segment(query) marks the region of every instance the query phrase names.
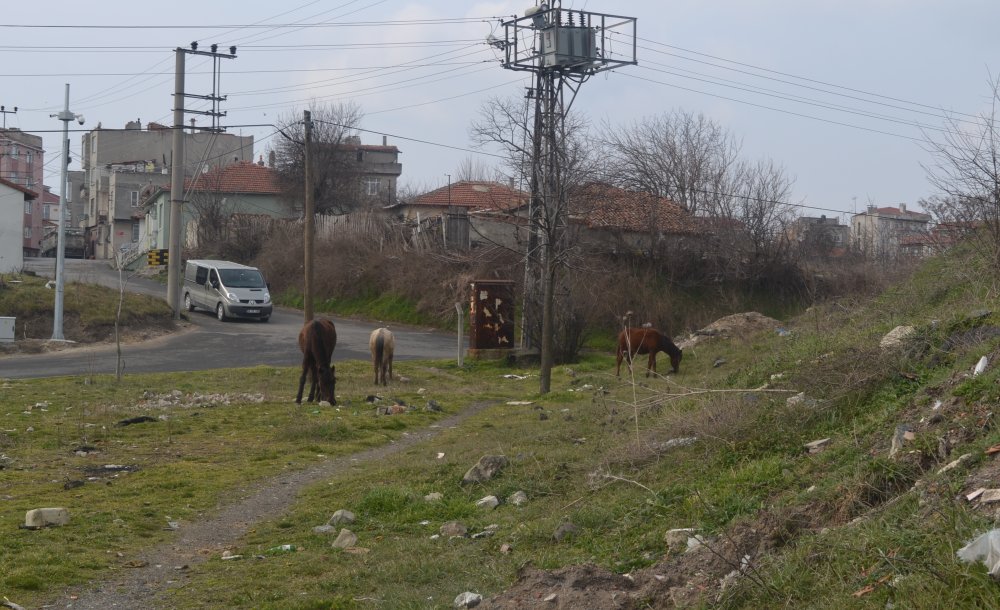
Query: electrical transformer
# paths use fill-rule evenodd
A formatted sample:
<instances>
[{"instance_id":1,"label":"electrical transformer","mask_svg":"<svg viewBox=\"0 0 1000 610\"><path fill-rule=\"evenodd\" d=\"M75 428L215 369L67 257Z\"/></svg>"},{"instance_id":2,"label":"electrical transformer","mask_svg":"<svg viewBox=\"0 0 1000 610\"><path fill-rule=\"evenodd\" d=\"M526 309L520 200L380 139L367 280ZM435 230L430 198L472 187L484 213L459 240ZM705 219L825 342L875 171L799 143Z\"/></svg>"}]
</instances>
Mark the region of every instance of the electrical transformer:
<instances>
[{"instance_id":1,"label":"electrical transformer","mask_svg":"<svg viewBox=\"0 0 1000 610\"><path fill-rule=\"evenodd\" d=\"M588 27L554 25L539 31L539 35L541 42L542 66L547 67L561 67L574 71L582 71L594 66L598 60L595 39L595 31Z\"/></svg>"}]
</instances>

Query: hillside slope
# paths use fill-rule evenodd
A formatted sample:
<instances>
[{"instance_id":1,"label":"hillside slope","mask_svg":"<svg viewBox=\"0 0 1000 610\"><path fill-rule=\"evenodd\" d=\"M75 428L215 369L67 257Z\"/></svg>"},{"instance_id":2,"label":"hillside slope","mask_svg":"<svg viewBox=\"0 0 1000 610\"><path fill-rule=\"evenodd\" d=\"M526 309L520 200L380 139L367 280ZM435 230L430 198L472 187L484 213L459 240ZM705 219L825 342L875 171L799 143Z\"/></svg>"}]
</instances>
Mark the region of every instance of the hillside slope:
<instances>
[{"instance_id":1,"label":"hillside slope","mask_svg":"<svg viewBox=\"0 0 1000 610\"><path fill-rule=\"evenodd\" d=\"M702 378L696 386L683 374L661 391L643 388L634 403L636 441L631 452L618 448L595 474L603 485L641 487L651 508L643 524L662 539L667 552L629 571L586 565L543 570L525 566L513 588L486 601L486 608L566 607L583 608L739 607L884 608L990 607L1000 590L982 565L959 562L955 551L993 526L1000 514L988 491L970 502L966 495L1000 486L1000 462L989 448L1000 442L996 421L1000 391L1000 337L994 287L973 255L958 253L928 262L915 276L868 303L832 302L811 309L782 329L717 337L693 347ZM899 325L914 327L911 335L897 344L882 346L882 338ZM983 356L988 364L980 375L973 370Z\"/></svg>"}]
</instances>

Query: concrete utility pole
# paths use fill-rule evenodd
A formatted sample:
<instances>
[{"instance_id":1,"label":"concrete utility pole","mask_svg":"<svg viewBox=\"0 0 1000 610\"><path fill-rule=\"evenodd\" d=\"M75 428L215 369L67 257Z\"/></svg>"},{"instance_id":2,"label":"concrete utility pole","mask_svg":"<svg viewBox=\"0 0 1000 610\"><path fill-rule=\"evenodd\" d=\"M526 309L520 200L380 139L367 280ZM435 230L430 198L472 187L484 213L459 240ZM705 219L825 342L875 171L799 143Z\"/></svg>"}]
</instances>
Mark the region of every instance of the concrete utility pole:
<instances>
[{"instance_id":1,"label":"concrete utility pole","mask_svg":"<svg viewBox=\"0 0 1000 610\"><path fill-rule=\"evenodd\" d=\"M63 330L65 246L65 214L68 166L69 162L69 145L68 126L70 121L76 120L82 125L84 121L83 116L72 113L69 109L70 86L67 82L65 86L65 103L63 112L49 116L56 117L63 122L63 151L60 184L59 213L57 235L56 274L56 283L52 341L65 341Z\"/></svg>"},{"instance_id":2,"label":"concrete utility pole","mask_svg":"<svg viewBox=\"0 0 1000 610\"><path fill-rule=\"evenodd\" d=\"M315 211L311 155L312 127L311 114L309 110L304 110L304 252L304 278L303 301L304 321L308 323L314 316L313 305L314 255Z\"/></svg>"},{"instance_id":3,"label":"concrete utility pole","mask_svg":"<svg viewBox=\"0 0 1000 610\"><path fill-rule=\"evenodd\" d=\"M169 226L168 277L168 302L175 320L180 319L181 306L180 301L181 286L180 269L182 244L181 239L182 209L184 198L184 104L185 82L185 50L178 47L175 51L175 83L172 142L170 211Z\"/></svg>"},{"instance_id":4,"label":"concrete utility pole","mask_svg":"<svg viewBox=\"0 0 1000 610\"><path fill-rule=\"evenodd\" d=\"M218 103L225 100L226 96L218 95L219 67L219 59L234 59L236 55L236 46L229 46L229 54L217 52L218 45L212 44L209 51L198 51L198 42L191 42L191 49L175 48L175 86L173 116L171 185L169 231L168 272L168 302L176 319L180 319L181 307L180 299L182 278L180 271L183 250L182 233L184 194L184 117L186 110L184 106L185 98L190 97L213 102L211 111L188 111L197 114L212 116L212 127L208 130L216 132L225 131L218 126L217 118L227 114L218 110ZM185 58L187 54L207 56L213 59L213 93L209 95L193 95L185 93Z\"/></svg>"},{"instance_id":5,"label":"concrete utility pole","mask_svg":"<svg viewBox=\"0 0 1000 610\"><path fill-rule=\"evenodd\" d=\"M565 246L566 202L566 181L565 118L580 86L591 76L599 72L636 63L636 18L585 11L562 10L560 0L549 0L527 9L522 17L503 22L505 36L502 41L492 36L487 39L489 44L505 52L504 69L535 72L535 83L528 96L535 99L528 250L525 257L526 273L524 304L525 323L534 327L540 323L540 393L550 391L551 373L554 362L554 298L558 272L556 261ZM573 94L568 105L563 102L563 85L567 85ZM614 55L610 51L611 37L619 35ZM631 57L626 53L631 40Z\"/></svg>"}]
</instances>

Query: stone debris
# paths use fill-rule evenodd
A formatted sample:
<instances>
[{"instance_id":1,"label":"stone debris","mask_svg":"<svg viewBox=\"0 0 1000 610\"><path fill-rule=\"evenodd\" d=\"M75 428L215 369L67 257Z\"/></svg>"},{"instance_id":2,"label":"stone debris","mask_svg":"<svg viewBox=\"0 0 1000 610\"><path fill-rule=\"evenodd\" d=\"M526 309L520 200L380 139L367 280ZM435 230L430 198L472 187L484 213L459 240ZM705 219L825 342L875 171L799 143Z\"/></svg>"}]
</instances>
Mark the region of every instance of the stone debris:
<instances>
[{"instance_id":1,"label":"stone debris","mask_svg":"<svg viewBox=\"0 0 1000 610\"><path fill-rule=\"evenodd\" d=\"M454 607L457 609L462 609L473 608L479 605L482 600L482 596L477 593L466 591L457 596L454 601Z\"/></svg>"},{"instance_id":2,"label":"stone debris","mask_svg":"<svg viewBox=\"0 0 1000 610\"><path fill-rule=\"evenodd\" d=\"M972 457L972 454L964 454L957 459L951 462L938 470L937 474L941 474L947 472L956 468L963 463Z\"/></svg>"},{"instance_id":3,"label":"stone debris","mask_svg":"<svg viewBox=\"0 0 1000 610\"><path fill-rule=\"evenodd\" d=\"M881 349L885 351L891 350L899 347L903 345L906 339L910 338L917 330L912 326L901 325L894 328L881 339L879 344Z\"/></svg>"},{"instance_id":4,"label":"stone debris","mask_svg":"<svg viewBox=\"0 0 1000 610\"><path fill-rule=\"evenodd\" d=\"M482 498L475 503L477 508L483 508L491 510L496 508L499 504L499 500L495 495L491 495Z\"/></svg>"},{"instance_id":5,"label":"stone debris","mask_svg":"<svg viewBox=\"0 0 1000 610\"><path fill-rule=\"evenodd\" d=\"M50 526L60 526L68 524L70 518L69 511L65 508L57 507L55 508L43 508L30 510L26 512L24 528L31 529L37 529Z\"/></svg>"},{"instance_id":6,"label":"stone debris","mask_svg":"<svg viewBox=\"0 0 1000 610\"><path fill-rule=\"evenodd\" d=\"M441 536L450 537L465 537L468 531L466 526L460 522L456 521L451 521L443 524L439 530Z\"/></svg>"},{"instance_id":7,"label":"stone debris","mask_svg":"<svg viewBox=\"0 0 1000 610\"><path fill-rule=\"evenodd\" d=\"M333 526L344 524L350 524L355 522L355 514L349 510L341 509L335 512L328 521L327 524Z\"/></svg>"},{"instance_id":8,"label":"stone debris","mask_svg":"<svg viewBox=\"0 0 1000 610\"><path fill-rule=\"evenodd\" d=\"M515 506L520 506L526 504L528 500L527 494L523 491L519 490L510 495L507 499L507 504Z\"/></svg>"},{"instance_id":9,"label":"stone debris","mask_svg":"<svg viewBox=\"0 0 1000 610\"><path fill-rule=\"evenodd\" d=\"M481 483L488 481L495 477L508 463L506 456L500 455L487 455L480 458L479 462L467 471L463 477L462 484Z\"/></svg>"},{"instance_id":10,"label":"stone debris","mask_svg":"<svg viewBox=\"0 0 1000 610\"><path fill-rule=\"evenodd\" d=\"M340 532L335 540L331 545L335 548L339 548L344 549L356 546L358 539L357 535L345 528L340 530Z\"/></svg>"},{"instance_id":11,"label":"stone debris","mask_svg":"<svg viewBox=\"0 0 1000 610\"><path fill-rule=\"evenodd\" d=\"M553 539L558 542L579 532L579 528L571 522L566 522L558 526L553 535Z\"/></svg>"},{"instance_id":12,"label":"stone debris","mask_svg":"<svg viewBox=\"0 0 1000 610\"><path fill-rule=\"evenodd\" d=\"M804 446L809 454L815 454L821 452L830 443L831 439L829 438L825 438L806 443Z\"/></svg>"}]
</instances>

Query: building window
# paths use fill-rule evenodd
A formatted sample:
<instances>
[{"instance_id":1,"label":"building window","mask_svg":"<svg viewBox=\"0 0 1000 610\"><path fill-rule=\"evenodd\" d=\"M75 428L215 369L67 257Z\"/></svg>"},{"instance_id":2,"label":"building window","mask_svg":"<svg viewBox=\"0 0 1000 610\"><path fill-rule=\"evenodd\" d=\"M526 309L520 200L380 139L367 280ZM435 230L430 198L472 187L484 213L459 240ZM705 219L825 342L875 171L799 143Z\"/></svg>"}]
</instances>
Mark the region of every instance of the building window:
<instances>
[{"instance_id":1,"label":"building window","mask_svg":"<svg viewBox=\"0 0 1000 610\"><path fill-rule=\"evenodd\" d=\"M139 191L130 191L130 204L132 208L138 207L139 203Z\"/></svg>"},{"instance_id":2,"label":"building window","mask_svg":"<svg viewBox=\"0 0 1000 610\"><path fill-rule=\"evenodd\" d=\"M375 196L379 194L380 186L380 180L377 178L365 178L364 180L365 194L369 196Z\"/></svg>"},{"instance_id":3,"label":"building window","mask_svg":"<svg viewBox=\"0 0 1000 610\"><path fill-rule=\"evenodd\" d=\"M51 219L51 210L53 206L49 205L50 204L46 204L44 205L43 206L43 220L47 220Z\"/></svg>"},{"instance_id":4,"label":"building window","mask_svg":"<svg viewBox=\"0 0 1000 610\"><path fill-rule=\"evenodd\" d=\"M32 235L32 231L31 227L24 227L23 232L23 237L26 239L31 239Z\"/></svg>"},{"instance_id":5,"label":"building window","mask_svg":"<svg viewBox=\"0 0 1000 610\"><path fill-rule=\"evenodd\" d=\"M364 155L363 151L358 150L360 151L357 151L357 162L362 164Z\"/></svg>"},{"instance_id":6,"label":"building window","mask_svg":"<svg viewBox=\"0 0 1000 610\"><path fill-rule=\"evenodd\" d=\"M18 158L19 154L19 149L17 145L16 144L12 146L11 151L11 155L10 153L11 158Z\"/></svg>"},{"instance_id":7,"label":"building window","mask_svg":"<svg viewBox=\"0 0 1000 610\"><path fill-rule=\"evenodd\" d=\"M139 222L137 221L132 223L132 242L139 242L140 230Z\"/></svg>"},{"instance_id":8,"label":"building window","mask_svg":"<svg viewBox=\"0 0 1000 610\"><path fill-rule=\"evenodd\" d=\"M29 215L33 214L32 213L32 203L29 201L25 201L24 204L24 214Z\"/></svg>"}]
</instances>

